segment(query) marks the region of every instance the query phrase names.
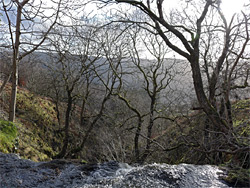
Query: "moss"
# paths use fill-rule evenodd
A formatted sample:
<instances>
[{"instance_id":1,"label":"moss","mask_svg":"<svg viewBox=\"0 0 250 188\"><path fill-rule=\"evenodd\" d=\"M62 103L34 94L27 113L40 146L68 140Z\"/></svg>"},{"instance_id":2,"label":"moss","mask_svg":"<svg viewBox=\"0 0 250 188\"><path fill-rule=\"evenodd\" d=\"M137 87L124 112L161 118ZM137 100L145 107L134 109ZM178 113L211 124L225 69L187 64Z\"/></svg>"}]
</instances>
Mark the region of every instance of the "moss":
<instances>
[{"instance_id":1,"label":"moss","mask_svg":"<svg viewBox=\"0 0 250 188\"><path fill-rule=\"evenodd\" d=\"M14 152L16 148L17 144L17 135L18 133L16 125L15 125L11 122L0 119L0 151L5 153Z\"/></svg>"},{"instance_id":2,"label":"moss","mask_svg":"<svg viewBox=\"0 0 250 188\"><path fill-rule=\"evenodd\" d=\"M249 156L249 152L240 152L233 155L227 155L228 163L224 165L232 167L228 170L228 175L225 179L228 183L234 187L250 187L250 181ZM233 118L233 122L234 130L238 137L238 144L244 146L248 146L249 144L250 128L250 121L249 117L250 109L250 99L245 99L247 100L242 100L238 101L232 105Z\"/></svg>"},{"instance_id":3,"label":"moss","mask_svg":"<svg viewBox=\"0 0 250 188\"><path fill-rule=\"evenodd\" d=\"M247 100L241 100L237 102L232 105L235 110L240 109L249 109L250 107L250 99L245 99Z\"/></svg>"},{"instance_id":4,"label":"moss","mask_svg":"<svg viewBox=\"0 0 250 188\"><path fill-rule=\"evenodd\" d=\"M0 151L7 153L16 151L22 158L29 159L36 161L43 161L50 160L54 154L58 151L63 138L58 131L60 128L57 122L56 110L54 110L55 106L52 101L48 98L37 95L31 92L24 88L19 88L17 95L16 121L14 126L10 123L6 121L4 123L0 122ZM3 94L5 98L0 97L0 104L3 108L4 113L8 111L8 106L7 102L9 101L11 92L11 85L7 84ZM5 128L3 133L2 123L7 125L10 130L7 135ZM18 147L15 151L16 142L18 138ZM13 130L18 133L12 132ZM2 118L8 118L6 116Z\"/></svg>"},{"instance_id":5,"label":"moss","mask_svg":"<svg viewBox=\"0 0 250 188\"><path fill-rule=\"evenodd\" d=\"M21 157L35 161L39 161L50 160L55 153L57 148L53 148L53 144L54 145L58 146L62 139L60 136L56 135L55 131L59 129L57 124L57 120L56 113L54 109L54 104L47 98L36 95L32 93L25 89L19 89L17 96L17 117L16 121L20 123L19 129L20 137L19 145L20 147L18 151Z\"/></svg>"},{"instance_id":6,"label":"moss","mask_svg":"<svg viewBox=\"0 0 250 188\"><path fill-rule=\"evenodd\" d=\"M17 95L17 113L21 118L28 119L34 122L40 126L43 126L48 125L46 126L52 125L56 119L56 114L54 110L54 104L47 100L38 96L34 96L34 95L24 91L20 91Z\"/></svg>"},{"instance_id":7,"label":"moss","mask_svg":"<svg viewBox=\"0 0 250 188\"><path fill-rule=\"evenodd\" d=\"M46 139L46 135L45 135L41 133L39 137L39 134L41 131L37 125L33 124L33 126L28 129L26 128L27 124L20 126L20 143L19 141L20 148L18 151L23 158L30 159L34 161L43 161L50 160L51 158L55 153L55 152L52 148L48 139Z\"/></svg>"},{"instance_id":8,"label":"moss","mask_svg":"<svg viewBox=\"0 0 250 188\"><path fill-rule=\"evenodd\" d=\"M250 109L250 99L246 100L242 100L237 102L232 105L233 118L235 126L237 126L241 124L243 122L248 120L249 121L250 121L249 117Z\"/></svg>"},{"instance_id":9,"label":"moss","mask_svg":"<svg viewBox=\"0 0 250 188\"><path fill-rule=\"evenodd\" d=\"M81 164L86 164L89 163L85 160L81 160Z\"/></svg>"}]
</instances>

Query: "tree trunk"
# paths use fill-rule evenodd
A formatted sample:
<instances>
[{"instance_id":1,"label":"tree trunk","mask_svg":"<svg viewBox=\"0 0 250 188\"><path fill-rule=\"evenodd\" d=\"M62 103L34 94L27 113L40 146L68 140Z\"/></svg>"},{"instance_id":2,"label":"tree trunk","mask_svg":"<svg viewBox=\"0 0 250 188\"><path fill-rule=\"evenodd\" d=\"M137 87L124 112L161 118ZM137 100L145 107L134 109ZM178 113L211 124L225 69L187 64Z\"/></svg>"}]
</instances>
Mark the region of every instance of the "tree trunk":
<instances>
[{"instance_id":1,"label":"tree trunk","mask_svg":"<svg viewBox=\"0 0 250 188\"><path fill-rule=\"evenodd\" d=\"M17 61L15 61L14 63L13 61L13 65L12 82L12 87L10 103L9 110L9 121L14 122L15 120L16 103L17 88L18 82L18 72Z\"/></svg>"},{"instance_id":2,"label":"tree trunk","mask_svg":"<svg viewBox=\"0 0 250 188\"><path fill-rule=\"evenodd\" d=\"M232 112L231 103L229 99L226 101L227 116L228 120L227 119L229 126L230 124L231 129L233 127Z\"/></svg>"},{"instance_id":3,"label":"tree trunk","mask_svg":"<svg viewBox=\"0 0 250 188\"><path fill-rule=\"evenodd\" d=\"M18 82L18 68L19 58L18 60L19 55L20 37L21 33L20 32L21 19L22 11L23 6L29 1L27 0L20 3L19 3L17 8L16 23L15 42L15 43L13 46L13 54L12 73L12 85L11 100L9 108L9 121L10 121L14 122L15 118L16 104L17 86Z\"/></svg>"},{"instance_id":4,"label":"tree trunk","mask_svg":"<svg viewBox=\"0 0 250 188\"><path fill-rule=\"evenodd\" d=\"M134 141L134 147L135 147L134 149L136 162L139 162L140 164L140 154L139 143L139 139L141 131L142 121L141 117L138 117L138 123L135 136Z\"/></svg>"},{"instance_id":5,"label":"tree trunk","mask_svg":"<svg viewBox=\"0 0 250 188\"><path fill-rule=\"evenodd\" d=\"M224 108L223 113L224 117L226 120L231 129L233 128L232 112L230 99L229 97L230 89L230 85L226 90L225 88L224 94L224 98L223 102Z\"/></svg>"},{"instance_id":6,"label":"tree trunk","mask_svg":"<svg viewBox=\"0 0 250 188\"><path fill-rule=\"evenodd\" d=\"M86 102L88 98L89 94L89 91L87 87L87 92L85 96L83 98L82 105L80 113L80 126L82 126L83 127L86 122L85 121L84 114Z\"/></svg>"},{"instance_id":7,"label":"tree trunk","mask_svg":"<svg viewBox=\"0 0 250 188\"><path fill-rule=\"evenodd\" d=\"M144 153L140 160L140 162L142 165L150 154L150 149L152 141L151 139L152 135L152 129L154 125L154 112L156 100L156 88L154 89L154 93L151 97L150 111L150 115L149 124L147 128L147 139L146 148Z\"/></svg>"},{"instance_id":8,"label":"tree trunk","mask_svg":"<svg viewBox=\"0 0 250 188\"><path fill-rule=\"evenodd\" d=\"M68 91L68 95L67 108L65 116L65 127L64 132L65 130L65 135L63 143L63 146L61 151L57 156L56 154L55 158L63 158L66 154L69 142L69 132L70 118L71 108L72 110L73 99L71 95L71 91Z\"/></svg>"},{"instance_id":9,"label":"tree trunk","mask_svg":"<svg viewBox=\"0 0 250 188\"><path fill-rule=\"evenodd\" d=\"M201 73L199 63L199 57L198 53L200 52L195 52L195 54L190 57L189 61L191 64L193 81L196 94L198 101L201 107L211 121L213 125L217 126L220 130L224 132L226 131L225 127L226 125L220 117L216 110L208 100L205 94L203 86L203 82L201 77Z\"/></svg>"}]
</instances>

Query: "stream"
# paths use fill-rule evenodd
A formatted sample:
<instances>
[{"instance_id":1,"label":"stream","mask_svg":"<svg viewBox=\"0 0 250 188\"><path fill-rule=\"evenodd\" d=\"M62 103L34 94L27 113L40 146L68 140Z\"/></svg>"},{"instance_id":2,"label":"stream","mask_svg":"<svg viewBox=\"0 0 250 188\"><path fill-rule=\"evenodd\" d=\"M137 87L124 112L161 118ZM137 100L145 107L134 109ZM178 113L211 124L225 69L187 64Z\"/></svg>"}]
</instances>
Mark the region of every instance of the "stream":
<instances>
[{"instance_id":1,"label":"stream","mask_svg":"<svg viewBox=\"0 0 250 188\"><path fill-rule=\"evenodd\" d=\"M71 188L152 188L202 188L200 187L209 188L224 188L229 187L220 177L225 176L226 173L219 169L218 167L209 165L201 165L181 164L177 165L159 164L151 164L134 166L114 161L98 164L81 164L73 161L63 160L55 160L48 162L35 162L28 160L21 159L17 154L6 154L0 153L0 188Z\"/></svg>"}]
</instances>

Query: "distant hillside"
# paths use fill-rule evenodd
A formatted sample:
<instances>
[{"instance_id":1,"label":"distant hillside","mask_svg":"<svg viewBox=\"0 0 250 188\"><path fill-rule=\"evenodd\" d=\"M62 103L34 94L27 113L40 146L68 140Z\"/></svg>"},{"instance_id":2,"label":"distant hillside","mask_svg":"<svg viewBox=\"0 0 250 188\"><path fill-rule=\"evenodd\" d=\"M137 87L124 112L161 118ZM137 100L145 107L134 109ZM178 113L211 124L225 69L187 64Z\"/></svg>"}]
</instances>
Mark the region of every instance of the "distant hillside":
<instances>
[{"instance_id":1,"label":"distant hillside","mask_svg":"<svg viewBox=\"0 0 250 188\"><path fill-rule=\"evenodd\" d=\"M169 85L165 90L168 94L166 100L165 96L161 98L162 103L167 100L175 100L178 105L188 106L189 107L192 102L196 101L195 93L193 85L192 74L191 69L189 63L185 60L169 58L165 58L164 61L164 65L166 68L171 67L171 71L168 71L172 78L172 80ZM49 54L41 51L37 51L27 56L21 61L20 66L20 78L29 77L29 74L22 75L25 71L26 67L34 67L35 70L42 68L47 69L45 65L51 66L51 62L53 58L58 59L56 54ZM123 75L124 82L128 87L133 88L141 87L144 82L142 75L138 74L138 71L131 74ZM249 97L250 88L246 88L244 89L236 90L232 91L231 98L244 99ZM124 59L123 68L123 72L133 72L134 67L132 65L134 64L128 59ZM154 60L141 59L142 66L148 67ZM2 60L7 59L11 56L6 52L0 52L0 56ZM78 55L71 55L70 59L72 59L72 62L76 62L80 60ZM107 60L104 58L99 58L96 62L97 65L103 64ZM108 69L108 65L103 65L100 71L104 69ZM205 87L207 80L204 75L203 80ZM72 63L72 66L76 66L78 63ZM173 90L176 92L169 92L169 90ZM93 59L92 55L89 59ZM1 71L0 73L0 79L1 77Z\"/></svg>"}]
</instances>

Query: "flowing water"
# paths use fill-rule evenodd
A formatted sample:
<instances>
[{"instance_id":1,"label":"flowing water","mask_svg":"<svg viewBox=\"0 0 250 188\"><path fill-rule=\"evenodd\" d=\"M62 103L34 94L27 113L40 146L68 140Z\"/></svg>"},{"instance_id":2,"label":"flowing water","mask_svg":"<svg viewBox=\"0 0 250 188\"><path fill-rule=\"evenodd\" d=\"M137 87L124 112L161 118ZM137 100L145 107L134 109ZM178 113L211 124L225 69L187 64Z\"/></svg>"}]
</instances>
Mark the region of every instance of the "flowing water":
<instances>
[{"instance_id":1,"label":"flowing water","mask_svg":"<svg viewBox=\"0 0 250 188\"><path fill-rule=\"evenodd\" d=\"M93 172L86 176L82 175L86 178L84 185L79 187L85 188L98 187L122 188L125 187L146 187L159 188L172 187L189 188L212 187L216 188L221 187L229 187L219 179L219 174L224 173L216 167L211 166L207 165L200 166L187 164L174 165L160 164L150 164L142 166L133 167L126 164L118 164L119 167L115 168L116 164L108 163L107 164L101 165L100 169Z\"/></svg>"},{"instance_id":2,"label":"flowing water","mask_svg":"<svg viewBox=\"0 0 250 188\"><path fill-rule=\"evenodd\" d=\"M219 178L226 174L216 166L183 164L178 165L156 164L149 164L141 166L130 166L130 165L113 161L100 164L88 164L86 165L78 164L63 160L56 160L49 162L44 162L36 163L29 160L24 160L13 154L4 154L0 153L0 188L13 188L17 187L34 188L52 188L57 187L64 188L152 188L203 188L201 187L208 188L223 188L230 187Z\"/></svg>"}]
</instances>

